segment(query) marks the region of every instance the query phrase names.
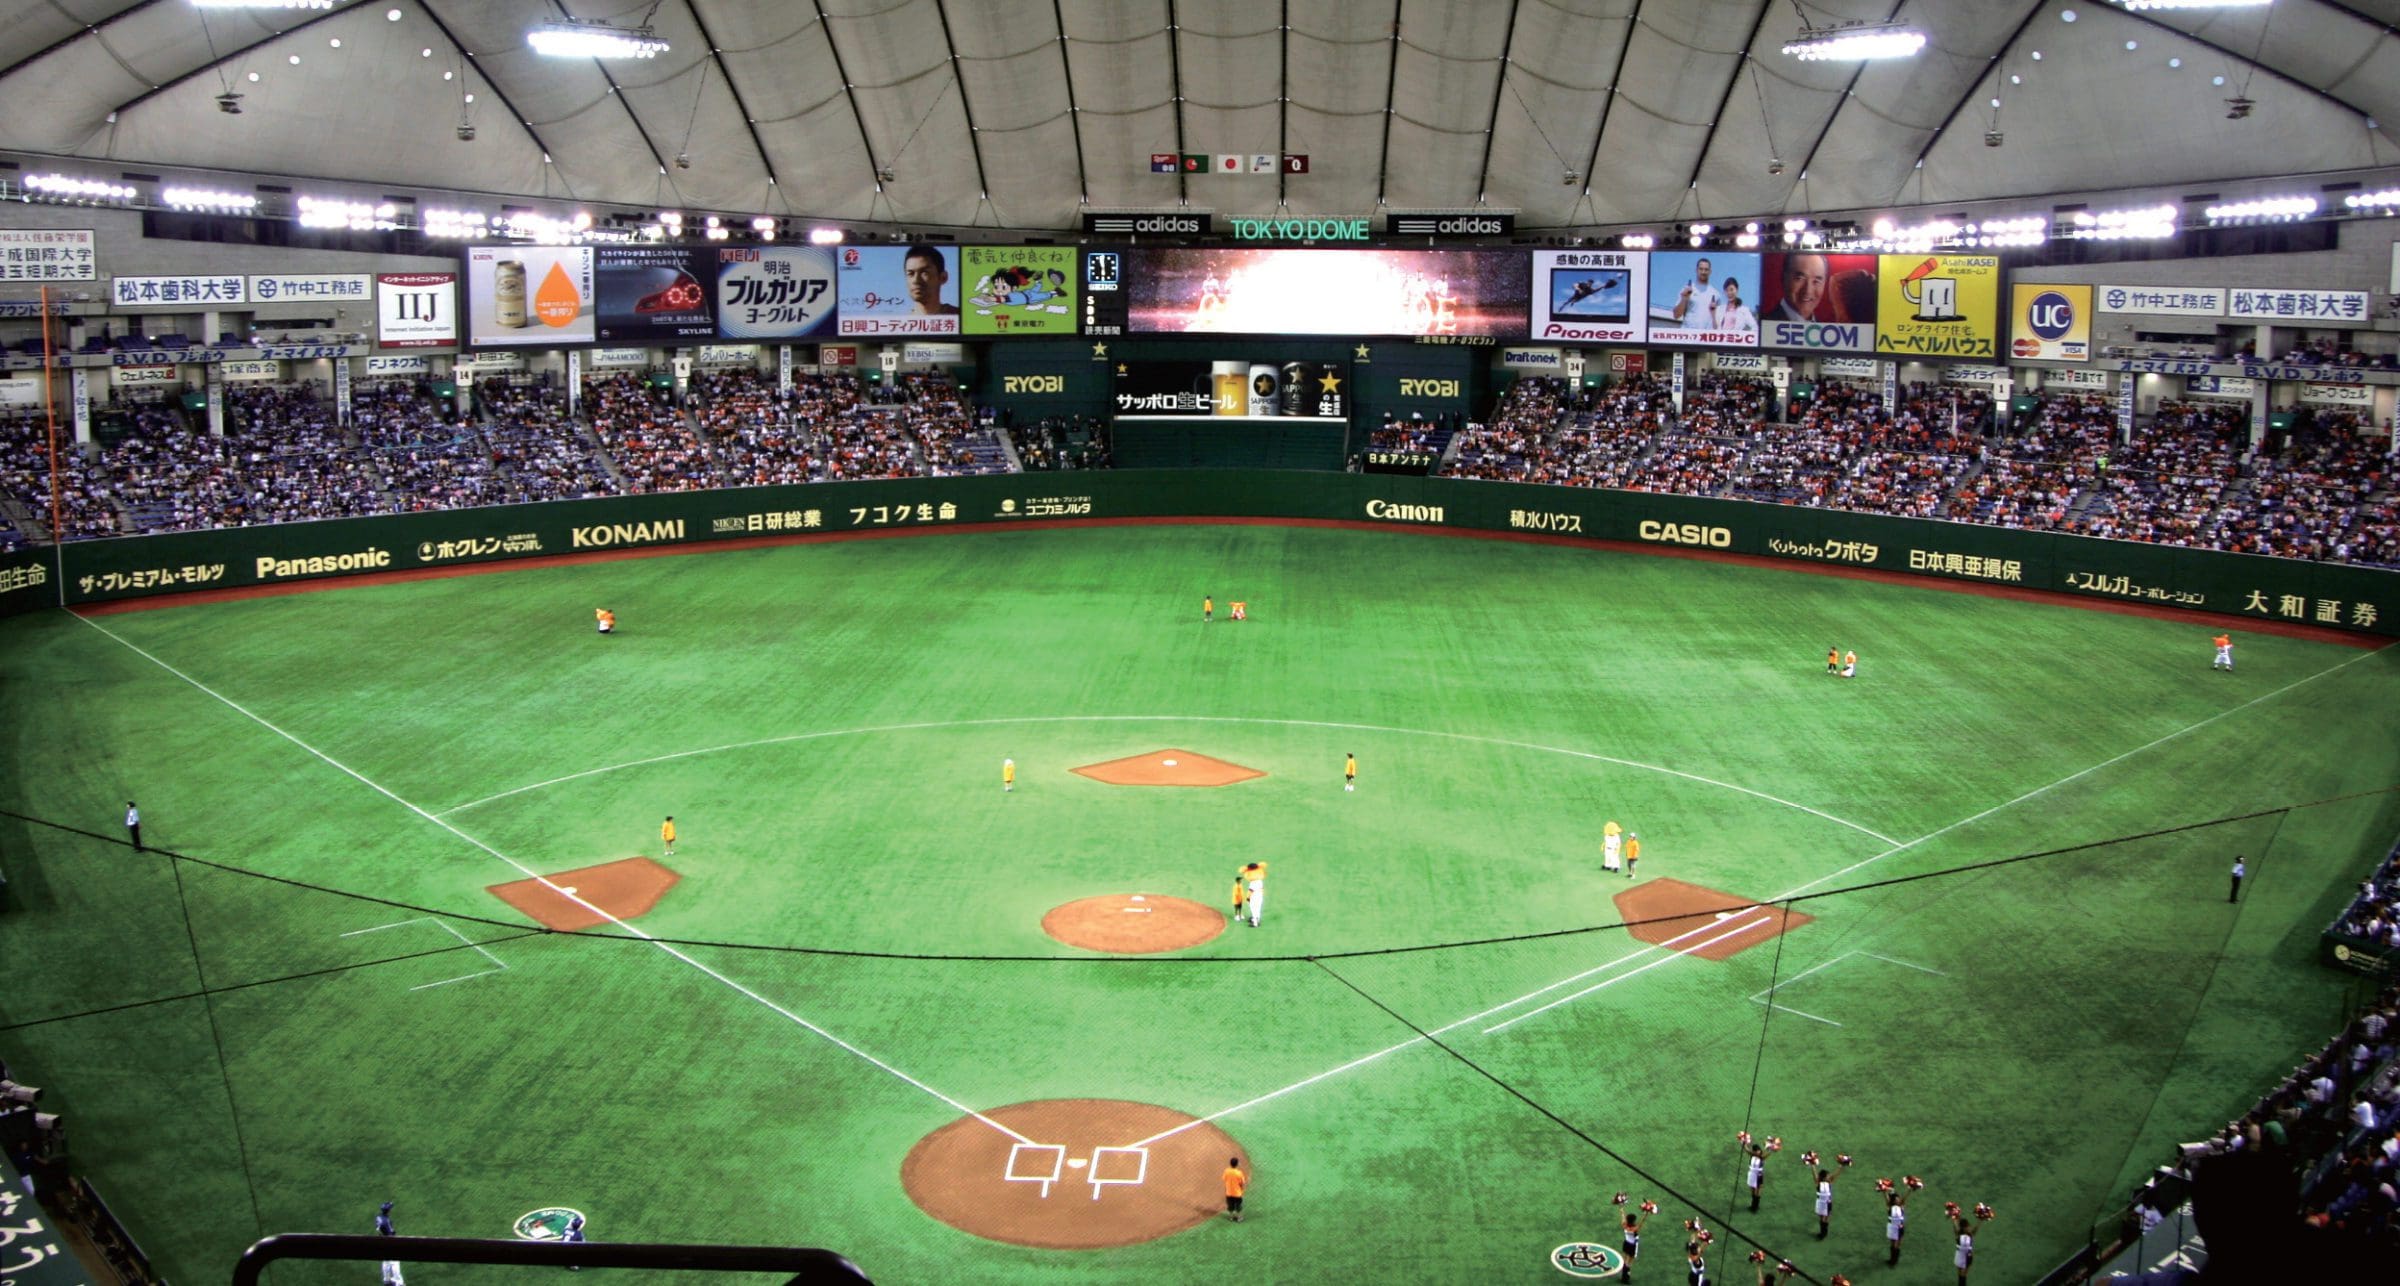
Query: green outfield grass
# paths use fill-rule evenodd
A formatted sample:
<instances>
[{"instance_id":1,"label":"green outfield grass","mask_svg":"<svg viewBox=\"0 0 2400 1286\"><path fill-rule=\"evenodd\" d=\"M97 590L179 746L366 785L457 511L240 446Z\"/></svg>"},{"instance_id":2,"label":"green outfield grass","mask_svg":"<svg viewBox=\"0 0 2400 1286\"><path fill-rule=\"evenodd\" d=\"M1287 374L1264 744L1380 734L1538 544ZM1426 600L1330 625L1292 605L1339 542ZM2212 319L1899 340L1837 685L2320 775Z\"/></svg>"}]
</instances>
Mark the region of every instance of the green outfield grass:
<instances>
[{"instance_id":1,"label":"green outfield grass","mask_svg":"<svg viewBox=\"0 0 2400 1286\"><path fill-rule=\"evenodd\" d=\"M838 1248L880 1282L1550 1281L1552 1246L1614 1237L1613 1191L1659 1199L1641 1279L1675 1279L1685 1216L1718 1228L1717 1272L1744 1281L1753 1243L1824 1279L1951 1281L1940 1202L1992 1202L1976 1279L2028 1281L2069 1253L2168 1148L2235 1115L2342 1021L2355 987L2316 963L2316 936L2400 827L2395 654L2243 634L2233 676L2209 670L2212 626L1735 565L1505 542L1264 526L1173 526L843 542L539 568L95 617L48 613L0 624L1 807L0 856L18 907L0 920L0 1055L68 1114L76 1158L175 1280L214 1280L263 1232L365 1231L377 1202L396 1199L404 1233L497 1236L541 1205L586 1210L595 1239L769 1242ZM1139 1100L1214 1119L1255 1168L1250 1217L1108 1252L1035 1251L968 1236L919 1212L898 1179L908 1148L967 1109L1079 1096ZM1611 817L1643 835L1641 874L1792 905L1813 922L1721 962L1641 944L1622 927L1597 836ZM1220 905L1238 864L1272 861L1268 919L1169 960L1093 960L1042 935L1043 912L1084 895L1154 891ZM486 886L646 854L666 813L680 823L674 891L632 930L539 934ZM1263 769L1267 777L1219 790L1106 787L1070 768L1170 746ZM1875 1175L1924 1175L1903 1266L1886 1271ZM1732 1139L1740 1128L1785 1138L1762 1211L1747 1213ZM1820 1243L1797 1153L1856 1153ZM149 842L198 861L131 854L116 822L138 798ZM1855 682L1822 673L1829 644L1861 654ZM2234 854L2253 866L2239 907L2225 898ZM424 1282L496 1281L488 1272L425 1269ZM277 1281L359 1280L301 1266Z\"/></svg>"}]
</instances>

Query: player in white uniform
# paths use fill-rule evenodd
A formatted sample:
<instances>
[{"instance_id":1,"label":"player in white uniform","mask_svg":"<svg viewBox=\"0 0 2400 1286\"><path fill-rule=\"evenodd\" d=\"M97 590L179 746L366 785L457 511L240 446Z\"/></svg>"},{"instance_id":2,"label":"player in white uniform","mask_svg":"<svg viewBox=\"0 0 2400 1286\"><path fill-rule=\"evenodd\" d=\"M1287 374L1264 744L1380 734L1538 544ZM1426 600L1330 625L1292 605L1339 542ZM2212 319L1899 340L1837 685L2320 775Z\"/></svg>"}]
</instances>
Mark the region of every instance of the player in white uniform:
<instances>
[{"instance_id":1,"label":"player in white uniform","mask_svg":"<svg viewBox=\"0 0 2400 1286\"><path fill-rule=\"evenodd\" d=\"M1243 873L1245 883L1247 916L1250 927L1258 927L1263 915L1265 864L1255 862L1245 866Z\"/></svg>"},{"instance_id":2,"label":"player in white uniform","mask_svg":"<svg viewBox=\"0 0 2400 1286\"><path fill-rule=\"evenodd\" d=\"M1622 827L1612 819L1606 822L1603 829L1603 870L1611 872L1618 871L1621 867L1622 839Z\"/></svg>"}]
</instances>

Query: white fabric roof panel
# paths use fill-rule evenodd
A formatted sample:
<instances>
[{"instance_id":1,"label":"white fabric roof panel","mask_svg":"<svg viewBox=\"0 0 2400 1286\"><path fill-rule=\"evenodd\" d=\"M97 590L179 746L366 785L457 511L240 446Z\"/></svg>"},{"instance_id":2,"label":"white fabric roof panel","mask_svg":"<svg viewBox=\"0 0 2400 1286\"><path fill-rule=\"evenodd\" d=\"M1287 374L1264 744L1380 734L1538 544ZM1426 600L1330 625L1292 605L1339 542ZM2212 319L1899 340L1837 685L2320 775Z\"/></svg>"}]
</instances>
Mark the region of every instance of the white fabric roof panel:
<instances>
[{"instance_id":1,"label":"white fabric roof panel","mask_svg":"<svg viewBox=\"0 0 2400 1286\"><path fill-rule=\"evenodd\" d=\"M1933 37L1915 60L1859 65L1799 63L1779 53L1799 24L1789 0L724 0L565 0L565 11L627 25L649 18L673 49L656 60L608 63L534 56L524 32L562 9L554 0L357 0L330 13L198 10L181 0L2 0L0 148L124 166L187 166L557 200L960 226L1073 228L1082 207L1204 206L1226 214L1363 215L1388 206L1516 208L1524 227L1719 219L2138 185L2177 185L2400 165L2400 149L2367 119L2400 116L2400 0L2281 0L2266 9L2133 15L2101 0L1806 0L1811 22L1910 19ZM1310 155L1309 175L1150 174L1149 156L1164 153ZM2247 121L2225 121L2222 100L2245 87L2258 106ZM2005 147L1982 145L1996 89ZM228 88L244 95L241 116L221 115L210 100ZM472 144L453 137L462 114L478 127Z\"/></svg>"}]
</instances>

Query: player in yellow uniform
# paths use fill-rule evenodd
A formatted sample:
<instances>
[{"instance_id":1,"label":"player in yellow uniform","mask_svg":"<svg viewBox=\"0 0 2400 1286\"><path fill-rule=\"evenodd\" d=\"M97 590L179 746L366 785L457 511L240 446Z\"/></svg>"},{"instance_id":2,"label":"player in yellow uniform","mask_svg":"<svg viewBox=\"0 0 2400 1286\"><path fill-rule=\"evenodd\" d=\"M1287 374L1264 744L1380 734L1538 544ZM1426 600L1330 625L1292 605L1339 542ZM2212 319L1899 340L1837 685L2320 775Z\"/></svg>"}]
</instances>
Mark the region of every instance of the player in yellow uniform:
<instances>
[{"instance_id":1,"label":"player in yellow uniform","mask_svg":"<svg viewBox=\"0 0 2400 1286\"><path fill-rule=\"evenodd\" d=\"M1003 767L1003 783L1004 793L1013 792L1013 786L1016 774L1013 758L1004 758Z\"/></svg>"},{"instance_id":2,"label":"player in yellow uniform","mask_svg":"<svg viewBox=\"0 0 2400 1286\"><path fill-rule=\"evenodd\" d=\"M1623 848L1625 873L1628 879L1633 878L1641 847L1638 833L1628 833Z\"/></svg>"},{"instance_id":3,"label":"player in yellow uniform","mask_svg":"<svg viewBox=\"0 0 2400 1286\"><path fill-rule=\"evenodd\" d=\"M614 632L616 621L614 613L607 608L596 609L596 620L597 632L602 635L610 635Z\"/></svg>"},{"instance_id":4,"label":"player in yellow uniform","mask_svg":"<svg viewBox=\"0 0 2400 1286\"><path fill-rule=\"evenodd\" d=\"M1213 595L1205 595L1203 602L1203 616L1204 624L1213 621Z\"/></svg>"},{"instance_id":5,"label":"player in yellow uniform","mask_svg":"<svg viewBox=\"0 0 2400 1286\"><path fill-rule=\"evenodd\" d=\"M669 814L662 823L661 834L665 855L672 856L677 836L676 824L673 817Z\"/></svg>"},{"instance_id":6,"label":"player in yellow uniform","mask_svg":"<svg viewBox=\"0 0 2400 1286\"><path fill-rule=\"evenodd\" d=\"M1839 648L1829 648L1826 666L1826 673L1831 674L1839 673Z\"/></svg>"},{"instance_id":7,"label":"player in yellow uniform","mask_svg":"<svg viewBox=\"0 0 2400 1286\"><path fill-rule=\"evenodd\" d=\"M1354 791L1357 772L1357 762L1355 754L1345 754L1345 792Z\"/></svg>"}]
</instances>

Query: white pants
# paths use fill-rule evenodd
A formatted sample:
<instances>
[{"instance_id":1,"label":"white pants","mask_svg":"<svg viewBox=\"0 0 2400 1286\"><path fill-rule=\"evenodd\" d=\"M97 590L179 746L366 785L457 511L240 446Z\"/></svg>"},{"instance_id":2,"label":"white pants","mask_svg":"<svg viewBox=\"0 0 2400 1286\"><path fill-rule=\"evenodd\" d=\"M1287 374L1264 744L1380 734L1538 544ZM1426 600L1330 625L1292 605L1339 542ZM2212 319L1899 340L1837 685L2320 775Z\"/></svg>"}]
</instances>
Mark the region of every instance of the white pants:
<instances>
[{"instance_id":1,"label":"white pants","mask_svg":"<svg viewBox=\"0 0 2400 1286\"><path fill-rule=\"evenodd\" d=\"M2233 668L2233 660L2229 648L2221 648L2217 650L2214 666L2229 669Z\"/></svg>"},{"instance_id":2,"label":"white pants","mask_svg":"<svg viewBox=\"0 0 2400 1286\"><path fill-rule=\"evenodd\" d=\"M1246 906L1249 923L1254 927L1259 925L1263 912L1263 902L1264 898L1263 881L1249 881L1246 886L1247 895Z\"/></svg>"},{"instance_id":3,"label":"white pants","mask_svg":"<svg viewBox=\"0 0 2400 1286\"><path fill-rule=\"evenodd\" d=\"M1618 835L1605 835L1603 842L1604 865L1609 869L1616 869L1621 850L1622 837Z\"/></svg>"}]
</instances>

